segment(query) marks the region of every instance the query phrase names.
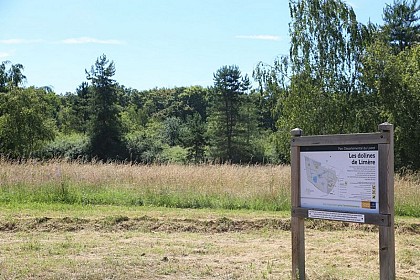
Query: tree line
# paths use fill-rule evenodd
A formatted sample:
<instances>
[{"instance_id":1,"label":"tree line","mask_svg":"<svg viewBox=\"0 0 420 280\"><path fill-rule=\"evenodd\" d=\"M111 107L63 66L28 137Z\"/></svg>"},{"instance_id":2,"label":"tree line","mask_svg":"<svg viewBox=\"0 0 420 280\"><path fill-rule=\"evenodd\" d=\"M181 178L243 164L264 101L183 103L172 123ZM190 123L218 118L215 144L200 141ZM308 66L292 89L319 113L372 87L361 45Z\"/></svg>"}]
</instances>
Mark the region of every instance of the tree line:
<instances>
[{"instance_id":1,"label":"tree line","mask_svg":"<svg viewBox=\"0 0 420 280\"><path fill-rule=\"evenodd\" d=\"M114 79L115 64L104 55L98 57L91 69L85 70L86 78L73 92L58 96L49 88L24 87L23 65L4 62L0 65L0 152L4 157L15 158L33 157L43 159L59 157L88 160L117 160L144 163L163 163L170 162L193 163L211 162L222 163L287 163L289 159L289 131L296 127L302 128L306 134L327 134L377 131L377 124L387 121L395 125L396 168L420 169L420 160L417 155L420 138L420 32L417 1L397 0L383 8L383 25L359 23L353 9L341 0L289 0L289 7L292 19L289 26L291 40L290 55L279 57L271 64L259 63L252 75L259 85L256 89L251 86L250 77L242 74L238 66L221 66L213 75L214 84L210 87L197 86L153 89L141 91L121 85Z\"/></svg>"}]
</instances>

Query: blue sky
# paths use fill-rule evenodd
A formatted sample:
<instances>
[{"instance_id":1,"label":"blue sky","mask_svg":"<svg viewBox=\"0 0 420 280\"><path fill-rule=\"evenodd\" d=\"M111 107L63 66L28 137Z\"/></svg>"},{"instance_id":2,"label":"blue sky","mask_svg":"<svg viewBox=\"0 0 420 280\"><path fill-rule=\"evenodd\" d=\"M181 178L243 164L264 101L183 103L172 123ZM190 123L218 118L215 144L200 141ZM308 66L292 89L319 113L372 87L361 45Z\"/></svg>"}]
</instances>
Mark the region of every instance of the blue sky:
<instances>
[{"instance_id":1,"label":"blue sky","mask_svg":"<svg viewBox=\"0 0 420 280\"><path fill-rule=\"evenodd\" d=\"M24 65L27 78L27 86L52 86L56 93L74 92L77 87L86 80L85 69L89 69L100 55L104 54L116 64L116 73L115 78L120 84L140 90L158 87L168 87L197 85L208 86L213 84L213 73L225 65L238 65L242 73L250 75L258 62L272 63L276 56L288 53L289 48L288 25L290 18L287 0L110 0L0 0L0 27L0 61L7 60ZM359 20L365 24L370 18L373 23L382 23L382 13L385 3L391 4L394 0L350 0L346 2L353 7Z\"/></svg>"}]
</instances>

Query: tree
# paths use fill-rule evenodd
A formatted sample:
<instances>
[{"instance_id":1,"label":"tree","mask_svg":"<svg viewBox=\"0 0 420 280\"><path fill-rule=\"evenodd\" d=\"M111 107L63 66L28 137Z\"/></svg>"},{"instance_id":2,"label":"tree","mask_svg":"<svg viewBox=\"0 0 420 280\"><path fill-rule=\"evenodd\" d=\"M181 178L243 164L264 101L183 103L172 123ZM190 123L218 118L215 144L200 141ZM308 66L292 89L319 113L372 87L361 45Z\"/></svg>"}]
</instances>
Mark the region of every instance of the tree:
<instances>
[{"instance_id":1,"label":"tree","mask_svg":"<svg viewBox=\"0 0 420 280\"><path fill-rule=\"evenodd\" d=\"M244 95L250 88L250 84L247 75L243 77L238 67L234 65L232 66L222 66L214 75L214 88L211 97L211 106L208 124L212 157L223 162L238 162L242 160L241 153L244 142L241 138L240 124L243 121L240 117L240 109L243 103Z\"/></svg>"},{"instance_id":2,"label":"tree","mask_svg":"<svg viewBox=\"0 0 420 280\"><path fill-rule=\"evenodd\" d=\"M205 134L206 132L206 128L205 124L202 119L201 115L197 112L192 115L193 116L188 116L187 119L185 133L183 136L183 145L187 150L187 159L197 164L204 161L205 155L205 147L207 143L207 139Z\"/></svg>"},{"instance_id":3,"label":"tree","mask_svg":"<svg viewBox=\"0 0 420 280\"><path fill-rule=\"evenodd\" d=\"M23 73L24 67L22 64L11 64L10 68L8 70L6 66L11 63L9 62L11 61L3 61L0 65L0 92L4 92L8 91L11 87L17 87L22 84L26 81L26 77Z\"/></svg>"},{"instance_id":4,"label":"tree","mask_svg":"<svg viewBox=\"0 0 420 280\"><path fill-rule=\"evenodd\" d=\"M91 116L91 93L92 89L87 82L84 82L77 88L75 93L68 93L61 97L60 124L60 128L61 132L68 133L79 133L86 134L89 129L90 120Z\"/></svg>"},{"instance_id":5,"label":"tree","mask_svg":"<svg viewBox=\"0 0 420 280\"><path fill-rule=\"evenodd\" d=\"M358 23L354 11L341 0L291 0L289 4L292 21L289 26L289 30L291 39L290 54L275 61L274 66L257 68L254 75L259 79L265 91L274 92L278 99L276 106L279 118L277 124L278 134L280 138L280 149L287 160L289 156L289 131L296 127L300 127L308 134L325 134L375 130L377 124L363 127L359 127L358 108L363 108L363 96L360 91L361 86L360 77L361 59L366 45L370 40L371 34L370 29Z\"/></svg>"},{"instance_id":6,"label":"tree","mask_svg":"<svg viewBox=\"0 0 420 280\"><path fill-rule=\"evenodd\" d=\"M26 81L26 76L21 72L25 69L24 68L22 64L12 64L10 68L8 73L8 77L9 83L11 86L17 87L21 84Z\"/></svg>"},{"instance_id":7,"label":"tree","mask_svg":"<svg viewBox=\"0 0 420 280\"><path fill-rule=\"evenodd\" d=\"M373 108L376 109L377 123L387 121L393 123L395 127L395 165L397 169L405 168L415 170L420 169L420 159L418 156L418 143L420 143L420 116L419 112L420 104L420 46L418 45L405 49L397 54L395 54L393 47L379 41L367 48L364 59L363 78L365 85L370 88L369 96L374 98L375 102Z\"/></svg>"},{"instance_id":8,"label":"tree","mask_svg":"<svg viewBox=\"0 0 420 280\"><path fill-rule=\"evenodd\" d=\"M24 89L14 87L9 92L2 95L2 101L0 105L0 152L15 157L28 157L38 149L42 147L45 142L53 140L55 136L55 123L53 117L54 109L53 104L56 97L53 93L48 93L43 89L39 89L32 87Z\"/></svg>"},{"instance_id":9,"label":"tree","mask_svg":"<svg viewBox=\"0 0 420 280\"><path fill-rule=\"evenodd\" d=\"M162 133L163 139L170 147L180 144L181 130L182 123L180 118L176 117L169 117L163 121L163 128Z\"/></svg>"},{"instance_id":10,"label":"tree","mask_svg":"<svg viewBox=\"0 0 420 280\"><path fill-rule=\"evenodd\" d=\"M420 9L420 5L417 5L417 0L412 0L411 3L406 0L395 0L392 5L387 5L383 12L383 16L384 24L382 28L387 40L393 47L396 53L400 52L416 43L420 43L420 30L419 17L417 14Z\"/></svg>"},{"instance_id":11,"label":"tree","mask_svg":"<svg viewBox=\"0 0 420 280\"><path fill-rule=\"evenodd\" d=\"M182 107L185 113L182 115L191 116L195 115L195 113L199 113L202 119L205 120L207 116L207 96L209 90L200 86L192 86L185 89L179 96L180 102L181 100Z\"/></svg>"},{"instance_id":12,"label":"tree","mask_svg":"<svg viewBox=\"0 0 420 280\"><path fill-rule=\"evenodd\" d=\"M119 109L117 105L118 97L116 89L116 82L112 78L115 73L115 68L114 63L109 61L104 54L96 60L94 67L93 65L90 71L85 70L88 79L91 83L92 87L91 108L91 121L90 134L91 156L104 160L111 159L123 159L127 156L122 139L122 126L119 114Z\"/></svg>"},{"instance_id":13,"label":"tree","mask_svg":"<svg viewBox=\"0 0 420 280\"><path fill-rule=\"evenodd\" d=\"M6 88L8 81L6 66L6 65L11 62L8 61L3 61L0 65L0 92L6 92L7 90Z\"/></svg>"}]
</instances>

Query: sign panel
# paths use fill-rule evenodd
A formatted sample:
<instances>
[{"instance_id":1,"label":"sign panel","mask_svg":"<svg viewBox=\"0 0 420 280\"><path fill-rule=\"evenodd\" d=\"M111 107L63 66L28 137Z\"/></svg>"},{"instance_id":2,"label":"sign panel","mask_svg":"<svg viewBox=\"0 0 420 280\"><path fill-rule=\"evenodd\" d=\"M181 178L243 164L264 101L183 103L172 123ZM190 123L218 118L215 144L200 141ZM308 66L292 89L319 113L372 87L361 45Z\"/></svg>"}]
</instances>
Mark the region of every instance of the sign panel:
<instances>
[{"instance_id":1,"label":"sign panel","mask_svg":"<svg viewBox=\"0 0 420 280\"><path fill-rule=\"evenodd\" d=\"M339 221L363 223L365 222L365 218L364 214L347 213L333 212L322 211L314 210L308 210L308 218L323 219Z\"/></svg>"},{"instance_id":2,"label":"sign panel","mask_svg":"<svg viewBox=\"0 0 420 280\"><path fill-rule=\"evenodd\" d=\"M321 146L302 146L300 149L300 185L301 207L343 212L370 213L379 213L379 192L378 188L379 180L378 144L372 145L343 145Z\"/></svg>"}]
</instances>

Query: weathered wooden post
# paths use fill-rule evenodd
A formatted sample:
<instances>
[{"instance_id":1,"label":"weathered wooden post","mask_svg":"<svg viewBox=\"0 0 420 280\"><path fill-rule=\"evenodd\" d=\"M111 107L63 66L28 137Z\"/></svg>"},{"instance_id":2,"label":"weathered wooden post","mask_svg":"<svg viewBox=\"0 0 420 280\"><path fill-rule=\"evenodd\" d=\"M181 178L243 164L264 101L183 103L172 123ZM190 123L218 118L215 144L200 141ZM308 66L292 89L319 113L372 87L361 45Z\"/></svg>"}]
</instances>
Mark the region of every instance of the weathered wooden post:
<instances>
[{"instance_id":1,"label":"weathered wooden post","mask_svg":"<svg viewBox=\"0 0 420 280\"><path fill-rule=\"evenodd\" d=\"M382 132L384 137L388 139L388 144L379 144L379 154L384 158L379 158L380 162L379 170L381 170L379 178L379 184L381 188L380 196L379 213L389 217L389 225L379 225L379 249L380 271L380 279L382 280L395 279L396 276L395 271L395 246L394 223L394 138L393 125L388 123L383 123L378 126L380 132Z\"/></svg>"},{"instance_id":2,"label":"weathered wooden post","mask_svg":"<svg viewBox=\"0 0 420 280\"><path fill-rule=\"evenodd\" d=\"M292 215L291 219L292 243L292 279L305 279L305 252L304 229L304 218ZM292 145L291 152L291 199L292 209L300 207L300 193L299 182L300 178L299 173L299 168L300 164L299 153L300 147ZM290 141L295 141L295 138L303 135L303 130L296 128L291 131L292 140Z\"/></svg>"}]
</instances>

